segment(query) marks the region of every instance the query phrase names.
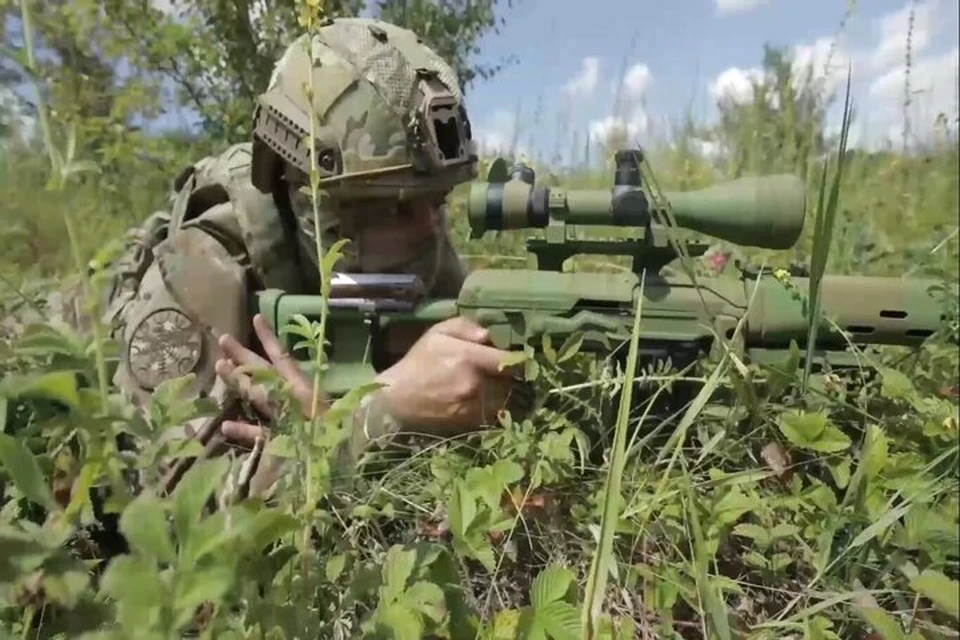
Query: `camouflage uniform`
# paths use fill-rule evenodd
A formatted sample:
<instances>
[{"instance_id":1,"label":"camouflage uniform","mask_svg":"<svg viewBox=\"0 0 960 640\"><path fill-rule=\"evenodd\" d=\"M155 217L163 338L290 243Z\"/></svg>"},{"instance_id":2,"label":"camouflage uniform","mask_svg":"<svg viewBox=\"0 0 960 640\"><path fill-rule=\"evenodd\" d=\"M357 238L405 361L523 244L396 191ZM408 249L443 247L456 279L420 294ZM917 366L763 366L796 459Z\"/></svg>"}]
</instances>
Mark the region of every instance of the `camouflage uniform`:
<instances>
[{"instance_id":1,"label":"camouflage uniform","mask_svg":"<svg viewBox=\"0 0 960 640\"><path fill-rule=\"evenodd\" d=\"M131 244L119 264L106 315L120 344L120 362L114 382L140 406L162 382L193 373L190 393L222 403L227 389L213 369L220 354L217 339L226 332L251 349L252 291L269 287L312 293L318 291L314 233L320 232L327 248L350 221L330 208L321 211L321 230L315 229L312 205L296 188L309 183L309 106L303 87L313 73L316 157L323 189L335 207L363 207L352 202L359 197L402 199L417 194L442 194L476 175L476 157L457 80L452 70L411 32L379 21L356 18L331 20L312 40L302 35L284 54L256 111L254 141L233 146L217 157L205 158L178 175L169 213L157 213L130 236ZM465 274L446 233L420 264L409 267L424 270L432 295L455 295ZM378 409L375 396L361 411L368 435L376 436L394 427L387 413ZM348 271L362 268L363 256L350 251L338 268Z\"/></svg>"}]
</instances>

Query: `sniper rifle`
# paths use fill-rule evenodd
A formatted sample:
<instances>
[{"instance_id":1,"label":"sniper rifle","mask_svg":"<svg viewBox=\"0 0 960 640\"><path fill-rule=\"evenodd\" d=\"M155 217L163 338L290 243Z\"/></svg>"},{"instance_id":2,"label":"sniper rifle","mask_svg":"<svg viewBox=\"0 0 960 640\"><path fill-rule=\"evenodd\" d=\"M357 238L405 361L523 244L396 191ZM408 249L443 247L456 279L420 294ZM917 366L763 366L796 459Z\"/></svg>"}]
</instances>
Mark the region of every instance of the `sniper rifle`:
<instances>
[{"instance_id":1,"label":"sniper rifle","mask_svg":"<svg viewBox=\"0 0 960 640\"><path fill-rule=\"evenodd\" d=\"M807 305L810 279L741 272L737 277L697 277L695 283L687 273L664 274L664 267L682 255L701 257L710 245L691 237L700 233L744 246L779 250L792 248L803 230L806 203L804 185L795 175L779 175L744 178L695 191L665 193L660 203L641 179L639 150L618 151L612 189L572 189L536 184L534 170L520 163L509 170L503 158L492 163L486 180L472 183L468 199L468 220L474 239L489 231L541 228L544 236L527 240L527 249L536 257L536 269L478 269L469 274L456 299L425 299L422 283L414 276L391 274L338 274L333 278L326 333L329 344L322 388L335 397L372 380L376 373L402 357L404 349L391 348L391 335L417 335L433 324L461 314L488 328L494 345L505 350L541 349L543 336L548 334L554 347L573 337L582 338L580 352L610 355L617 351L624 363L637 307L641 303L640 363L669 357L674 366L684 366L720 348L720 337L745 361L774 364L784 361L793 342L803 351L809 332ZM825 275L821 282L821 320L814 351L817 368L858 366L848 346L870 344L918 346L937 330L942 320L940 305L933 292L934 280L838 275ZM273 289L259 292L256 306L276 332L297 317L318 320L324 299L316 295L296 295ZM562 272L564 260L579 254L632 257L632 268L619 272ZM599 225L633 232L633 237L601 240L571 237L570 229ZM284 333L281 338L309 373L315 363L310 355L294 348L298 337Z\"/></svg>"}]
</instances>

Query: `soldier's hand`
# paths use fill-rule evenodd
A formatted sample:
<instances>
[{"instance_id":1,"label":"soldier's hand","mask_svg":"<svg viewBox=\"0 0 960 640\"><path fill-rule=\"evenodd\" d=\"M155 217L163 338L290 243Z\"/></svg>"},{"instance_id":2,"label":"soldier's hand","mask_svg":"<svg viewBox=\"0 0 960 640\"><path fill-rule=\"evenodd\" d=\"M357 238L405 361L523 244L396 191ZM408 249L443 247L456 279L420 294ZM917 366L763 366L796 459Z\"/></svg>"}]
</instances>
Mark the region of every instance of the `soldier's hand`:
<instances>
[{"instance_id":1,"label":"soldier's hand","mask_svg":"<svg viewBox=\"0 0 960 640\"><path fill-rule=\"evenodd\" d=\"M509 353L491 346L487 330L464 317L456 317L435 325L422 336L398 363L378 375L377 380L387 385L382 391L387 397L391 415L413 431L450 435L478 429L495 422L499 411L504 408L517 380L509 368L501 370L500 365Z\"/></svg>"},{"instance_id":2,"label":"soldier's hand","mask_svg":"<svg viewBox=\"0 0 960 640\"><path fill-rule=\"evenodd\" d=\"M259 369L273 367L290 386L293 395L301 405L305 415L310 416L312 396L312 381L299 367L289 353L285 351L274 333L261 315L257 314L253 320L254 329L270 361L264 359L238 342L233 336L223 334L219 343L226 357L216 362L216 371L225 381L236 385L241 395L255 406L260 413L271 419L276 419L276 408L270 400L266 388L262 385L253 383L251 376L242 369ZM252 446L258 436L265 438L268 434L262 426L238 421L224 421L220 430L227 439L238 444Z\"/></svg>"}]
</instances>

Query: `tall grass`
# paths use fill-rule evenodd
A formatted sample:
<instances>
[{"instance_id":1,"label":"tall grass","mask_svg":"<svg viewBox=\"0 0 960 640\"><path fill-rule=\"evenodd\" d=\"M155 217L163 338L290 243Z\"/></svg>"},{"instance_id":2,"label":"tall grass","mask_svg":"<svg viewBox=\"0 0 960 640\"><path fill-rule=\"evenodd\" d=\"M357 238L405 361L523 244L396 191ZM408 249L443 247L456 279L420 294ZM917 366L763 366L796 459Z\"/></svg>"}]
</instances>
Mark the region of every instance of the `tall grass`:
<instances>
[{"instance_id":1,"label":"tall grass","mask_svg":"<svg viewBox=\"0 0 960 640\"><path fill-rule=\"evenodd\" d=\"M799 351L776 373L742 361L730 347L696 373L634 370L644 326L637 308L624 378L552 348L569 370L541 360L534 380L555 400L526 422L504 417L499 429L469 438L426 443L398 463L391 458L338 491L314 429L302 429L294 496L256 512L244 506L201 518L200 506L223 475L216 466L199 467L179 496L113 504L134 550L96 585L84 573L36 574L0 575L0 616L25 637L44 606L73 615L75 603L120 602L99 624L118 632L248 629L314 637L425 637L429 630L448 637L509 638L850 638L878 632L883 638L956 637L957 617L947 596L957 591L958 557L956 346L938 338L913 354L895 348L871 354L879 375L864 386L811 368L810 351L799 369ZM672 138L646 148L657 186L692 189L746 173L782 169L806 176L811 210L802 240L794 252L750 251L718 242L717 249L771 269L809 259L813 285L810 337L816 337L820 282L825 273L928 275L957 286L958 152L953 137L918 154L902 149L873 153L847 149L850 105L846 102L839 141L821 140L816 119L802 109L770 110L767 95L790 96L792 77L776 76L753 101L714 129L687 119ZM101 243L165 204L170 177L207 142L155 146L163 167L130 153L107 175L71 186L69 200L46 189L48 159L41 147L7 146L3 152L0 194L9 207L0 309L12 309L39 277L82 276ZM0 431L13 435L1 440L3 519L5 541L27 536L37 503L56 509L42 483L93 483L90 460L73 458L70 430L103 423L83 420L81 401L64 413L35 399L72 398L73 360L82 361L85 345L13 327L1 353ZM526 267L521 232L468 240L463 187L449 199L455 242L473 266ZM634 396L658 396L682 378L702 384L670 429L630 410ZM605 149L591 166L587 157L570 171L534 159L541 179L576 186L610 186L613 176ZM152 410L158 429L187 410L159 405ZM704 153L702 141L711 139L727 151L717 157ZM945 337L956 335L956 310L945 318ZM163 534L166 512L177 519L176 535ZM65 512L88 514L81 498L74 497ZM612 391L620 390L620 405L605 415ZM681 266L699 274L707 266L687 259ZM277 544L275 554L261 555L263 541ZM63 234L65 213L76 235ZM142 436L142 424L123 428Z\"/></svg>"}]
</instances>

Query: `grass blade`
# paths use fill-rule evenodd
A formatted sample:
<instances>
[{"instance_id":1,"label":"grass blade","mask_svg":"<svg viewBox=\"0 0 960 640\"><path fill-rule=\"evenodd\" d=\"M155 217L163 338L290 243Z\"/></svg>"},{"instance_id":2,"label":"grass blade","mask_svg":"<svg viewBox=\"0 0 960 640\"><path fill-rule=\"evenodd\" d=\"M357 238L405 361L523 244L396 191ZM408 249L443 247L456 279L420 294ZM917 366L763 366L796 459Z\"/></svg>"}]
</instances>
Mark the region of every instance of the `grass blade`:
<instances>
[{"instance_id":1,"label":"grass blade","mask_svg":"<svg viewBox=\"0 0 960 640\"><path fill-rule=\"evenodd\" d=\"M613 559L613 539L619 518L618 506L625 460L626 439L632 396L634 375L637 364L645 279L645 271L641 279L623 386L616 426L614 448L604 488L603 507L598 547L592 561L586 588L582 614L583 637L592 640L597 632L602 604L605 596L607 579Z\"/></svg>"},{"instance_id":2,"label":"grass blade","mask_svg":"<svg viewBox=\"0 0 960 640\"><path fill-rule=\"evenodd\" d=\"M847 83L836 170L831 185L829 199L824 209L823 200L828 161L825 160L818 201L818 206L812 254L809 295L809 329L802 383L803 390L807 388L812 365L820 319L820 295L822 279L827 265L835 224L846 153L851 111L850 106L850 90L851 74L848 66Z\"/></svg>"}]
</instances>

